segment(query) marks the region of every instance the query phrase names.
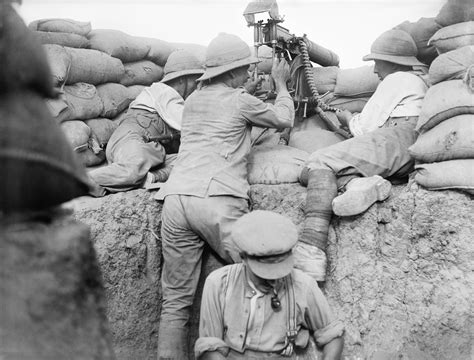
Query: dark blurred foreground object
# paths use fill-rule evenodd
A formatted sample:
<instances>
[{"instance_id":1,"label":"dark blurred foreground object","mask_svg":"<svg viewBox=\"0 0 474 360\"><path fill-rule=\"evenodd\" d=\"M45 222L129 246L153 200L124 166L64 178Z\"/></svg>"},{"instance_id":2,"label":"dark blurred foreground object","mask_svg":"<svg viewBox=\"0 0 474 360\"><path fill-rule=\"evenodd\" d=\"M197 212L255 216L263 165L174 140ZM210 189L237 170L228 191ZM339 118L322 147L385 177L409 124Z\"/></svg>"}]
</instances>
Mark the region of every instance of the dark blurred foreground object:
<instances>
[{"instance_id":1,"label":"dark blurred foreground object","mask_svg":"<svg viewBox=\"0 0 474 360\"><path fill-rule=\"evenodd\" d=\"M9 1L0 1L0 94L19 89L29 89L47 97L55 97L55 92L53 89L49 66L43 49L40 44L11 5Z\"/></svg>"},{"instance_id":2,"label":"dark blurred foreground object","mask_svg":"<svg viewBox=\"0 0 474 360\"><path fill-rule=\"evenodd\" d=\"M88 183L84 168L79 162L64 134L49 113L43 100L33 92L25 91L5 94L0 97L0 212L7 214L13 212L31 210L39 210L58 205L79 196L87 194Z\"/></svg>"},{"instance_id":3,"label":"dark blurred foreground object","mask_svg":"<svg viewBox=\"0 0 474 360\"><path fill-rule=\"evenodd\" d=\"M19 215L0 219L0 331L1 337L0 358L6 360L75 360L90 359L111 360L115 359L105 311L105 297L94 249L90 237L90 227L70 218L69 213L43 211L36 213L23 213Z\"/></svg>"}]
</instances>

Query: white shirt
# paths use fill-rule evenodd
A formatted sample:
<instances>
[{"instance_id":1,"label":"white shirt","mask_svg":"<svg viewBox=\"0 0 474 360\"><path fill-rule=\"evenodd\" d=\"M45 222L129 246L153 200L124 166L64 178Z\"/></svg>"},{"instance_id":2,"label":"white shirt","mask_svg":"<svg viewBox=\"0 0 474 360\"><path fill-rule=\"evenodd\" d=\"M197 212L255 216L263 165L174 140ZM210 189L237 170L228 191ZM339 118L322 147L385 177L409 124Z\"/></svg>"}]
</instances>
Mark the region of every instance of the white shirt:
<instances>
[{"instance_id":1,"label":"white shirt","mask_svg":"<svg viewBox=\"0 0 474 360\"><path fill-rule=\"evenodd\" d=\"M373 95L369 100L360 114L353 116L349 122L349 127L351 132L355 137L375 130L383 126L390 117L418 116L421 110L423 100L428 87L423 79L411 72L396 72L389 75L378 85L377 89Z\"/></svg>"},{"instance_id":2,"label":"white shirt","mask_svg":"<svg viewBox=\"0 0 474 360\"><path fill-rule=\"evenodd\" d=\"M175 89L163 83L154 83L149 87L145 88L130 105L130 108L146 110L158 114L169 126L181 132L182 115L184 106L184 100Z\"/></svg>"}]
</instances>

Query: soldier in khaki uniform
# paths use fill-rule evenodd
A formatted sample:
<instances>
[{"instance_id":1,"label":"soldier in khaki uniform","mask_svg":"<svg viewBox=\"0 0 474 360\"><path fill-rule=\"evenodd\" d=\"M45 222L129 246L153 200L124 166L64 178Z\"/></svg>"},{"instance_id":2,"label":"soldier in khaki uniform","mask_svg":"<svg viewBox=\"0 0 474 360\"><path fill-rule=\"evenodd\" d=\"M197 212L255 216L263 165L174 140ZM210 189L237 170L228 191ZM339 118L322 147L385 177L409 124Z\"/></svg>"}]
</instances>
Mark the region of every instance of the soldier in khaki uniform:
<instances>
[{"instance_id":1,"label":"soldier in khaki uniform","mask_svg":"<svg viewBox=\"0 0 474 360\"><path fill-rule=\"evenodd\" d=\"M294 260L292 250L297 241L298 233L295 225L286 217L270 211L256 210L241 217L234 225L231 235L240 252L243 263L226 266L215 271L208 276L203 291L199 337L195 346L196 359L204 360L245 359L274 359L295 358L294 348L306 348L311 333L318 345L322 346L324 359L339 359L342 351L344 326L333 315L325 298L314 279L301 271L293 268Z\"/></svg>"},{"instance_id":2,"label":"soldier in khaki uniform","mask_svg":"<svg viewBox=\"0 0 474 360\"><path fill-rule=\"evenodd\" d=\"M113 192L124 191L139 187L144 181L150 169L162 164L165 160L165 155L177 153L179 148L179 139L184 101L196 88L196 79L203 74L204 70L199 60L186 50L177 50L170 55L164 68L165 75L162 81L144 89L130 105L125 118L111 136L106 149L106 154L108 165L88 172L94 186L93 196L104 196L106 191ZM152 138L166 136L177 139L167 142L151 141Z\"/></svg>"}]
</instances>

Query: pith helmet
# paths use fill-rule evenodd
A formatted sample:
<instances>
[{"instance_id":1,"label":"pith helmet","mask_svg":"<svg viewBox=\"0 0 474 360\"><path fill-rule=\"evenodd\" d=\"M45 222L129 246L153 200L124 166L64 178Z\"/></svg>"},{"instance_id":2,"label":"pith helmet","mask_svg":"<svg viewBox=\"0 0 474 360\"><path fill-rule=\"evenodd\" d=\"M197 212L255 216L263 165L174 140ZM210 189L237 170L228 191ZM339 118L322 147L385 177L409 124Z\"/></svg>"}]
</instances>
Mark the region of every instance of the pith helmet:
<instances>
[{"instance_id":1,"label":"pith helmet","mask_svg":"<svg viewBox=\"0 0 474 360\"><path fill-rule=\"evenodd\" d=\"M427 66L416 59L416 57L418 52L416 44L410 34L402 30L390 30L381 34L373 43L371 47L371 53L363 57L363 61L376 60L382 60L397 64L409 66Z\"/></svg>"},{"instance_id":2,"label":"pith helmet","mask_svg":"<svg viewBox=\"0 0 474 360\"><path fill-rule=\"evenodd\" d=\"M204 69L201 62L199 61L197 57L188 51L180 49L181 50L176 50L170 54L164 67L164 78L160 81L165 83L169 81L185 75L198 74L204 74Z\"/></svg>"},{"instance_id":3,"label":"pith helmet","mask_svg":"<svg viewBox=\"0 0 474 360\"><path fill-rule=\"evenodd\" d=\"M249 46L241 39L235 35L224 33L220 33L217 37L212 40L209 45L206 52L205 69L204 75L199 78L198 81L207 80L222 74L228 71L247 65L258 63L258 59L252 56Z\"/></svg>"},{"instance_id":4,"label":"pith helmet","mask_svg":"<svg viewBox=\"0 0 474 360\"><path fill-rule=\"evenodd\" d=\"M247 257L247 264L252 272L258 276L265 279L276 279L284 277L290 273L294 264L294 259L292 250L297 241L298 235L297 228L290 219L284 216L270 211L256 210L244 215L236 221L231 233L232 239L241 252L245 253Z\"/></svg>"}]
</instances>

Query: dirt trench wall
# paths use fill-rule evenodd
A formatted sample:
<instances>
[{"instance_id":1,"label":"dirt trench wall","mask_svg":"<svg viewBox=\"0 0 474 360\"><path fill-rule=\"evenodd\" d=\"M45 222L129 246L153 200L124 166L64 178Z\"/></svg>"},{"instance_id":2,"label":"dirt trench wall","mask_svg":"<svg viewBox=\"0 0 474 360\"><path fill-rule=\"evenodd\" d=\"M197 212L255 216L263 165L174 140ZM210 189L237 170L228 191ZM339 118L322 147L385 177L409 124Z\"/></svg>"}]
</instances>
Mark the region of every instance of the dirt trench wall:
<instances>
[{"instance_id":1,"label":"dirt trench wall","mask_svg":"<svg viewBox=\"0 0 474 360\"><path fill-rule=\"evenodd\" d=\"M362 359L386 360L391 359L471 359L472 316L471 301L473 297L473 256L474 210L471 196L452 191L430 192L422 189L414 183L395 187L389 200L371 207L364 215L343 219L334 217L330 231L329 257L330 263L329 276L325 291L335 313L346 322L346 331L344 357L351 360ZM155 359L161 295L160 278L161 261L160 226L161 205L151 198L154 193L141 190L106 196L102 199L82 198L73 202L76 218L90 225L106 290L108 305L108 316L114 338L115 350L118 359ZM284 185L253 185L251 191L254 208L272 210L290 217L298 226L302 224L305 189L297 184ZM222 264L211 254L207 254L202 277ZM196 339L199 308L197 302L193 309L190 344ZM302 358L315 358L318 352L313 347Z\"/></svg>"}]
</instances>

